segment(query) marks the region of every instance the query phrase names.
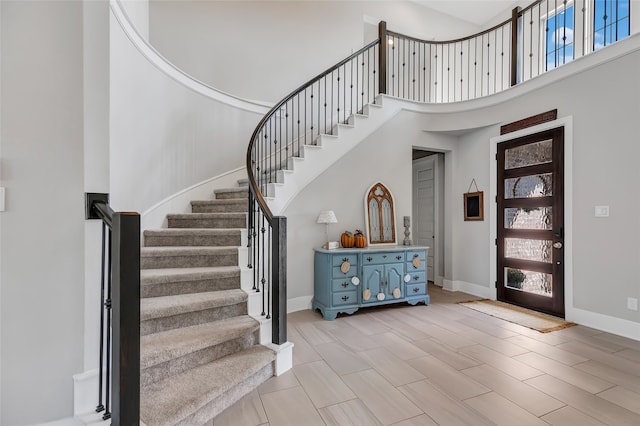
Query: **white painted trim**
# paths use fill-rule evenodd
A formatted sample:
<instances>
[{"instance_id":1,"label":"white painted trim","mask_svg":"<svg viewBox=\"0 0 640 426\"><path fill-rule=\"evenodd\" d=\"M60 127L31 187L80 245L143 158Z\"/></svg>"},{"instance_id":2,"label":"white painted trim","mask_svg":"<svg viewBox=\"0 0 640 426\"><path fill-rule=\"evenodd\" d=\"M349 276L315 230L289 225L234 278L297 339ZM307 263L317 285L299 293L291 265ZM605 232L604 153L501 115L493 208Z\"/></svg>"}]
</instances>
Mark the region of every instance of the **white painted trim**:
<instances>
[{"instance_id":1,"label":"white painted trim","mask_svg":"<svg viewBox=\"0 0 640 426\"><path fill-rule=\"evenodd\" d=\"M94 369L73 375L73 386L74 404L73 408L74 416L78 416L95 410L98 397L98 369Z\"/></svg>"},{"instance_id":2,"label":"white painted trim","mask_svg":"<svg viewBox=\"0 0 640 426\"><path fill-rule=\"evenodd\" d=\"M110 8L114 16L126 35L132 43L149 62L158 69L179 83L199 94L209 98L242 110L259 114L264 115L269 111L273 104L265 102L244 99L214 88L190 76L171 63L156 50L144 37L140 35L128 16L123 6L119 0L110 0Z\"/></svg>"},{"instance_id":3,"label":"white painted trim","mask_svg":"<svg viewBox=\"0 0 640 426\"><path fill-rule=\"evenodd\" d=\"M586 326L600 330L640 341L640 324L636 322L610 316L598 313L575 308L571 308L566 313L566 320L571 321Z\"/></svg>"},{"instance_id":4,"label":"white painted trim","mask_svg":"<svg viewBox=\"0 0 640 426\"><path fill-rule=\"evenodd\" d=\"M302 297L293 298L287 300L287 313L290 313L305 310L311 309L311 303L313 296L300 296Z\"/></svg>"},{"instance_id":5,"label":"white painted trim","mask_svg":"<svg viewBox=\"0 0 640 426\"><path fill-rule=\"evenodd\" d=\"M494 300L496 299L496 293L495 288L491 288L481 285L473 283L462 281L456 281L444 279L443 282L443 289L449 291L455 292L458 291L470 294L479 297Z\"/></svg>"},{"instance_id":6,"label":"white painted trim","mask_svg":"<svg viewBox=\"0 0 640 426\"><path fill-rule=\"evenodd\" d=\"M271 343L264 345L276 352L275 367L275 376L279 376L288 371L292 368L293 364L293 350L294 344L288 341L283 344L278 345Z\"/></svg>"},{"instance_id":7,"label":"white painted trim","mask_svg":"<svg viewBox=\"0 0 640 426\"><path fill-rule=\"evenodd\" d=\"M36 425L39 426L77 426L86 424L72 417L67 417L69 418L65 418L50 422L43 423Z\"/></svg>"},{"instance_id":8,"label":"white painted trim","mask_svg":"<svg viewBox=\"0 0 640 426\"><path fill-rule=\"evenodd\" d=\"M498 143L560 127L564 127L564 234L564 263L565 315L574 309L573 304L573 207L572 203L573 197L573 116L568 116L559 119L496 137L490 139L490 151L489 155L490 169L489 212L490 233L489 237L490 267L490 283L495 283L497 279L497 248L494 242L497 237L497 205L495 200L497 193L497 167L496 156Z\"/></svg>"}]
</instances>

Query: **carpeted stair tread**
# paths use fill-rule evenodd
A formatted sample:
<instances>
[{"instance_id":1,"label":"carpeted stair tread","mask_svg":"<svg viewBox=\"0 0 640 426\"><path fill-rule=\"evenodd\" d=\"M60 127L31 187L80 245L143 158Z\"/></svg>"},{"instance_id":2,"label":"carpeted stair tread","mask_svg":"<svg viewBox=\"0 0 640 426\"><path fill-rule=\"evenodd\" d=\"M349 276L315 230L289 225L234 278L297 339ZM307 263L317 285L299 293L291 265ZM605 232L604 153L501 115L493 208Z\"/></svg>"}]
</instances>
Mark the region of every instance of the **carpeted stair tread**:
<instances>
[{"instance_id":1,"label":"carpeted stair tread","mask_svg":"<svg viewBox=\"0 0 640 426\"><path fill-rule=\"evenodd\" d=\"M236 266L221 266L217 267L207 267L177 268L151 269L141 270L141 285L147 285L170 282L174 282L189 281L197 279L222 278L235 277L240 275L240 267Z\"/></svg>"},{"instance_id":2,"label":"carpeted stair tread","mask_svg":"<svg viewBox=\"0 0 640 426\"><path fill-rule=\"evenodd\" d=\"M195 200L191 201L192 213L220 212L246 212L248 209L248 202L246 198L232 199Z\"/></svg>"},{"instance_id":3,"label":"carpeted stair tread","mask_svg":"<svg viewBox=\"0 0 640 426\"><path fill-rule=\"evenodd\" d=\"M248 187L235 187L233 188L224 188L218 189L214 191L214 199L246 199L248 196Z\"/></svg>"},{"instance_id":4,"label":"carpeted stair tread","mask_svg":"<svg viewBox=\"0 0 640 426\"><path fill-rule=\"evenodd\" d=\"M214 267L172 268L158 269L145 269L141 270L141 297L156 297L183 294L215 291L220 290L239 289L241 285L241 271L239 266L216 266Z\"/></svg>"},{"instance_id":5,"label":"carpeted stair tread","mask_svg":"<svg viewBox=\"0 0 640 426\"><path fill-rule=\"evenodd\" d=\"M222 247L198 246L161 246L157 247L141 247L141 269L181 268L200 267L230 266L237 265L238 257L238 247L220 246Z\"/></svg>"},{"instance_id":6,"label":"carpeted stair tread","mask_svg":"<svg viewBox=\"0 0 640 426\"><path fill-rule=\"evenodd\" d=\"M204 235L217 236L240 235L241 231L241 228L218 229L200 228L161 228L163 229L149 230L144 230L144 236L154 236L158 235L162 236L167 235L169 236L174 235Z\"/></svg>"},{"instance_id":7,"label":"carpeted stair tread","mask_svg":"<svg viewBox=\"0 0 640 426\"><path fill-rule=\"evenodd\" d=\"M167 219L222 219L229 218L231 219L236 218L246 218L247 214L246 212L217 212L213 213L187 213L171 214L167 214Z\"/></svg>"},{"instance_id":8,"label":"carpeted stair tread","mask_svg":"<svg viewBox=\"0 0 640 426\"><path fill-rule=\"evenodd\" d=\"M146 247L177 246L237 246L241 245L241 228L235 228L220 229L216 228L188 228L168 228L144 231L144 242Z\"/></svg>"},{"instance_id":9,"label":"carpeted stair tread","mask_svg":"<svg viewBox=\"0 0 640 426\"><path fill-rule=\"evenodd\" d=\"M248 213L244 212L223 212L219 213L193 213L171 214L167 215L168 228L204 228L241 229L246 228L246 224Z\"/></svg>"},{"instance_id":10,"label":"carpeted stair tread","mask_svg":"<svg viewBox=\"0 0 640 426\"><path fill-rule=\"evenodd\" d=\"M234 290L226 290L201 293L184 294L169 296L146 298L141 299L140 313L141 317L141 321L145 321L157 318L167 317L192 312L203 311L209 309L246 303L248 296L243 290L236 289Z\"/></svg>"},{"instance_id":11,"label":"carpeted stair tread","mask_svg":"<svg viewBox=\"0 0 640 426\"><path fill-rule=\"evenodd\" d=\"M249 179L248 178L244 178L242 179L238 179L237 182L238 186L241 187L248 187L249 181Z\"/></svg>"},{"instance_id":12,"label":"carpeted stair tread","mask_svg":"<svg viewBox=\"0 0 640 426\"><path fill-rule=\"evenodd\" d=\"M275 359L274 352L263 346L257 345L248 349L211 362L149 385L141 393L141 419L147 426L157 426L174 425L184 421L188 417L204 407L211 401L224 396L236 386L247 380Z\"/></svg>"},{"instance_id":13,"label":"carpeted stair tread","mask_svg":"<svg viewBox=\"0 0 640 426\"><path fill-rule=\"evenodd\" d=\"M141 370L200 350L204 348L216 345L239 337L246 334L255 332L259 327L259 323L249 316L239 316L226 319L152 334L141 337Z\"/></svg>"}]
</instances>

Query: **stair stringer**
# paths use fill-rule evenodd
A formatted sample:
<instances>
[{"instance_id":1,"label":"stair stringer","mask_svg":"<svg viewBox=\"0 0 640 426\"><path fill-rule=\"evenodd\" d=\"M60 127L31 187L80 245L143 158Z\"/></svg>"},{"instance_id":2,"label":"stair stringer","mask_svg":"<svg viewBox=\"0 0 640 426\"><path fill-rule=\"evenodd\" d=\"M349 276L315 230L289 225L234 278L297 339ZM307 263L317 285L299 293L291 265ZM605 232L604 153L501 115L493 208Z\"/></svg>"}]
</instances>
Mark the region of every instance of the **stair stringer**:
<instances>
[{"instance_id":1,"label":"stair stringer","mask_svg":"<svg viewBox=\"0 0 640 426\"><path fill-rule=\"evenodd\" d=\"M278 215L282 213L293 199L310 183L339 159L353 149L360 143L394 117L402 110L404 102L399 102L394 99L384 98L384 105L382 104L383 96L377 96L376 103L366 105L363 109L363 114L352 115L349 119L349 125L338 124L334 129L332 135L321 134L317 140L317 145L306 145L302 147L303 152L300 158L296 157L289 160L296 163L294 169L280 175L278 183L268 184L266 200L273 214Z\"/></svg>"}]
</instances>

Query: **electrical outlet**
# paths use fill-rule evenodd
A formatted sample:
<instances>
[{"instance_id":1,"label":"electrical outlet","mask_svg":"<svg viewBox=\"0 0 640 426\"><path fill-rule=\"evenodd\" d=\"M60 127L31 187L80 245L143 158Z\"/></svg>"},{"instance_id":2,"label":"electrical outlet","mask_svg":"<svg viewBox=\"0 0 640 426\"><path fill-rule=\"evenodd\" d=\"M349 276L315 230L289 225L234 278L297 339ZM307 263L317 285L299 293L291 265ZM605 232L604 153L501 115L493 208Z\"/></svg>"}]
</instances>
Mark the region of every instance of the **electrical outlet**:
<instances>
[{"instance_id":1,"label":"electrical outlet","mask_svg":"<svg viewBox=\"0 0 640 426\"><path fill-rule=\"evenodd\" d=\"M638 311L638 299L636 298L628 297L627 300L627 309L635 311Z\"/></svg>"}]
</instances>

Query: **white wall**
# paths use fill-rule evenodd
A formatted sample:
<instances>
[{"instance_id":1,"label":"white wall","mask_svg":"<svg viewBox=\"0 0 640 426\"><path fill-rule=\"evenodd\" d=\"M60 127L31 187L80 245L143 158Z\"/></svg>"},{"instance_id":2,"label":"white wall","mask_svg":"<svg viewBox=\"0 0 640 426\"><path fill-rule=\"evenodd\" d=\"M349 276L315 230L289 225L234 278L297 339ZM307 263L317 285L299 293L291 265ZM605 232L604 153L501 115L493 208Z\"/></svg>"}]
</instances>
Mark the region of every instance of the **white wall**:
<instances>
[{"instance_id":1,"label":"white wall","mask_svg":"<svg viewBox=\"0 0 640 426\"><path fill-rule=\"evenodd\" d=\"M157 68L140 53L127 37L112 15L111 20L110 53L110 183L111 199L114 209L143 212L160 201L190 186L244 165L249 138L262 115L229 106L188 89Z\"/></svg>"},{"instance_id":2,"label":"white wall","mask_svg":"<svg viewBox=\"0 0 640 426\"><path fill-rule=\"evenodd\" d=\"M2 408L0 423L7 425L33 424L70 416L72 412L72 374L82 371L84 246L83 93L83 44L82 1L1 1L2 63L0 90L2 101L1 129L2 149L2 183L7 189L6 211L0 213L2 266L0 291L2 352Z\"/></svg>"},{"instance_id":3,"label":"white wall","mask_svg":"<svg viewBox=\"0 0 640 426\"><path fill-rule=\"evenodd\" d=\"M407 1L189 1L151 0L150 5L150 41L166 57L188 73L218 89L251 99L277 101L293 90L377 37L377 30L371 23L387 20L388 29L427 39L446 39L469 35L477 31L476 26Z\"/></svg>"}]
</instances>

